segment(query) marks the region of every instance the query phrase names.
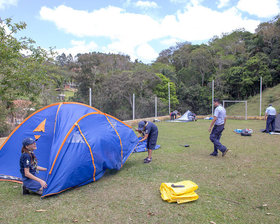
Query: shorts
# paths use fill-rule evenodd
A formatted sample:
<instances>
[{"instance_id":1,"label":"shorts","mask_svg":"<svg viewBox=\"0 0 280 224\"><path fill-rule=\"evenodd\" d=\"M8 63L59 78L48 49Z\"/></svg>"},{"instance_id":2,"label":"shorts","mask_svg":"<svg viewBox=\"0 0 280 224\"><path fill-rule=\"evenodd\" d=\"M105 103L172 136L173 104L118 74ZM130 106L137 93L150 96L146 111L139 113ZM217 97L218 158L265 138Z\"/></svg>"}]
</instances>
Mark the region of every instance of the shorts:
<instances>
[{"instance_id":1,"label":"shorts","mask_svg":"<svg viewBox=\"0 0 280 224\"><path fill-rule=\"evenodd\" d=\"M22 178L23 182L23 185L28 189L34 192L36 192L40 190L41 186L41 184L37 181L24 177Z\"/></svg>"},{"instance_id":2,"label":"shorts","mask_svg":"<svg viewBox=\"0 0 280 224\"><path fill-rule=\"evenodd\" d=\"M151 149L151 150L155 149L157 141L158 136L158 132L157 132L150 134L147 140L147 149Z\"/></svg>"}]
</instances>

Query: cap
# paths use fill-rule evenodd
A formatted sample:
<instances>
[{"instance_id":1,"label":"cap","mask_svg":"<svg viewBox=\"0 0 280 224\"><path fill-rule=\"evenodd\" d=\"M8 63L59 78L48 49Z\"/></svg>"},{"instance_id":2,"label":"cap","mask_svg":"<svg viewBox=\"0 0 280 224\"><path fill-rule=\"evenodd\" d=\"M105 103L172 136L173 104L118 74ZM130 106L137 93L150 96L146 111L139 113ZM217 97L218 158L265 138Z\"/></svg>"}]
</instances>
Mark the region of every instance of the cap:
<instances>
[{"instance_id":1,"label":"cap","mask_svg":"<svg viewBox=\"0 0 280 224\"><path fill-rule=\"evenodd\" d=\"M216 102L220 103L220 99L216 98L215 97L213 101Z\"/></svg>"},{"instance_id":2,"label":"cap","mask_svg":"<svg viewBox=\"0 0 280 224\"><path fill-rule=\"evenodd\" d=\"M138 130L144 131L143 130L145 126L145 122L144 121L140 121L138 124Z\"/></svg>"},{"instance_id":3,"label":"cap","mask_svg":"<svg viewBox=\"0 0 280 224\"><path fill-rule=\"evenodd\" d=\"M22 143L24 147L32 144L36 142L35 141L33 138L25 138Z\"/></svg>"}]
</instances>

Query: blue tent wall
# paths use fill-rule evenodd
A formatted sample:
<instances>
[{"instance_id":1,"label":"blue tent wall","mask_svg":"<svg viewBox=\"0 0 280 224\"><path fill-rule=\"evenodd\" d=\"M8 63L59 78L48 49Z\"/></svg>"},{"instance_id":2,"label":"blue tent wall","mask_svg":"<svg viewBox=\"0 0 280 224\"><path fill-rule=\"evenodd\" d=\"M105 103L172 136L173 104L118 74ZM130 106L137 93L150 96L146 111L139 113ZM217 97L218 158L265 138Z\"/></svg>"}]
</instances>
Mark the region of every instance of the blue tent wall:
<instances>
[{"instance_id":1,"label":"blue tent wall","mask_svg":"<svg viewBox=\"0 0 280 224\"><path fill-rule=\"evenodd\" d=\"M34 113L30 116L9 136L7 141L0 149L0 174L8 175L16 177L21 177L19 170L19 162L22 140L26 137L33 137L33 135L42 135L37 142L38 149L34 152L38 158L39 165L47 168L47 172L40 172L39 176L47 182L48 188L44 189L43 197L61 192L69 188L82 185L97 180L102 177L106 169L120 169L129 156L133 151L139 141L131 127L111 116L103 113L96 109L83 104L73 103L57 103L44 108ZM45 132L38 133L32 131L46 118Z\"/></svg>"},{"instance_id":2,"label":"blue tent wall","mask_svg":"<svg viewBox=\"0 0 280 224\"><path fill-rule=\"evenodd\" d=\"M42 135L37 142L37 146L38 148L35 152L39 161L41 166L47 167L48 165L51 146L54 127L55 120L54 118L58 108L58 105L53 105L53 106L45 108L34 113L15 129L15 130L8 138L6 142L2 147L0 151L0 174L3 174L17 177L21 177L19 169L19 160L21 153L22 144L22 140L27 137L31 137L34 138L34 134L38 134ZM34 130L44 119L48 119L47 120L44 133L40 132L33 132ZM42 172L40 172L39 177L44 178L45 174Z\"/></svg>"}]
</instances>

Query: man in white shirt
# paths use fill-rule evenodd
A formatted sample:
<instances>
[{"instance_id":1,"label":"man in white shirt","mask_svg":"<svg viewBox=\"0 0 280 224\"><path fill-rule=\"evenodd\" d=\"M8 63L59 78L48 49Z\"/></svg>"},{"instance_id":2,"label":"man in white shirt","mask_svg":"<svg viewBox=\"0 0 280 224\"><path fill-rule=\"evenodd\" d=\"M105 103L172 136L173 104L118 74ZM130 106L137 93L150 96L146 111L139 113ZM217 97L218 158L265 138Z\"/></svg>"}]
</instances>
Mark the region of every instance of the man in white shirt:
<instances>
[{"instance_id":1,"label":"man in white shirt","mask_svg":"<svg viewBox=\"0 0 280 224\"><path fill-rule=\"evenodd\" d=\"M211 123L209 128L208 131L211 132L210 136L210 140L212 141L214 145L214 149L213 153L210 154L210 156L218 156L218 149L222 152L222 156L225 156L228 151L227 147L226 147L220 143L220 139L222 135L226 121L226 111L224 107L220 104L220 100L218 99L214 99L214 106L216 107L214 113L214 118Z\"/></svg>"},{"instance_id":2,"label":"man in white shirt","mask_svg":"<svg viewBox=\"0 0 280 224\"><path fill-rule=\"evenodd\" d=\"M271 131L274 132L275 130L275 122L276 114L276 110L273 106L272 108L272 104L269 104L269 107L267 108L265 112L266 126L266 133L269 133L270 131L270 124L271 126Z\"/></svg>"}]
</instances>

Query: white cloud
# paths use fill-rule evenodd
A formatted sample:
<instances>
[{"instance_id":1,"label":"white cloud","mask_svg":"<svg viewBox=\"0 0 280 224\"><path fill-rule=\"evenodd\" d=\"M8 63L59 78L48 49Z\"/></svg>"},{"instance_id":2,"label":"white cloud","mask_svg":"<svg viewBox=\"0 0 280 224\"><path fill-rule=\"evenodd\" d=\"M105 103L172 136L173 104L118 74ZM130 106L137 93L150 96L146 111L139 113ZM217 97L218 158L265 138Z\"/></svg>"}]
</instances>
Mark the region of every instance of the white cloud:
<instances>
[{"instance_id":1,"label":"white cloud","mask_svg":"<svg viewBox=\"0 0 280 224\"><path fill-rule=\"evenodd\" d=\"M178 11L173 15L168 15L160 20L156 20L150 16L142 14L130 13L121 8L111 6L90 12L86 11L78 10L62 5L53 9L45 7L41 7L40 14L42 19L53 22L60 30L78 37L103 37L112 41L106 46L99 45L97 49L105 52L129 54L132 58L137 58L143 61L156 57L156 53L148 43L157 40L164 44L175 42L191 41L204 41L209 39L216 35L220 35L223 33L227 33L239 28L244 28L253 33L260 21L243 18L241 12L235 7L229 9L222 12L213 10L209 8L205 7L200 4L200 0L193 0L183 9ZM75 45L71 49L77 49L79 45L81 49L86 50L89 46L85 44ZM98 46L91 46L93 48Z\"/></svg>"},{"instance_id":2,"label":"white cloud","mask_svg":"<svg viewBox=\"0 0 280 224\"><path fill-rule=\"evenodd\" d=\"M171 3L185 3L189 2L189 0L170 0Z\"/></svg>"},{"instance_id":3,"label":"white cloud","mask_svg":"<svg viewBox=\"0 0 280 224\"><path fill-rule=\"evenodd\" d=\"M145 8L157 8L158 6L156 2L150 1L138 1L135 3L136 7Z\"/></svg>"},{"instance_id":4,"label":"white cloud","mask_svg":"<svg viewBox=\"0 0 280 224\"><path fill-rule=\"evenodd\" d=\"M139 58L143 60L144 59L146 60L142 62L144 62L155 60L158 55L158 54L150 45L145 43L146 44L141 44L141 45L137 47L136 51L136 55L138 59Z\"/></svg>"},{"instance_id":5,"label":"white cloud","mask_svg":"<svg viewBox=\"0 0 280 224\"><path fill-rule=\"evenodd\" d=\"M264 0L266 1L260 0L240 0L237 5L237 8L243 11L247 12L252 15L255 15L261 18L268 18L274 16L276 16L280 11L279 5L277 0Z\"/></svg>"},{"instance_id":6,"label":"white cloud","mask_svg":"<svg viewBox=\"0 0 280 224\"><path fill-rule=\"evenodd\" d=\"M230 1L231 0L219 0L218 2L218 6L216 7L221 8L228 6L228 5Z\"/></svg>"},{"instance_id":7,"label":"white cloud","mask_svg":"<svg viewBox=\"0 0 280 224\"><path fill-rule=\"evenodd\" d=\"M72 47L66 49L66 48L55 49L54 51L56 51L59 55L63 53L67 54L65 55L72 54L73 57L77 55L79 53L86 53L91 52L97 49L98 47L96 43L95 42L91 42L88 44L87 45L85 41L80 41L72 40L71 43Z\"/></svg>"},{"instance_id":8,"label":"white cloud","mask_svg":"<svg viewBox=\"0 0 280 224\"><path fill-rule=\"evenodd\" d=\"M0 0L0 9L5 9L7 7L11 5L16 6L18 2L18 0Z\"/></svg>"},{"instance_id":9,"label":"white cloud","mask_svg":"<svg viewBox=\"0 0 280 224\"><path fill-rule=\"evenodd\" d=\"M53 9L42 7L40 13L42 19L54 22L58 28L68 33L81 37L85 36L100 37L108 37L113 40L125 40L130 42L132 41L138 44L142 43L159 36L160 35L154 32L159 30L159 23L146 15L130 13L125 12L123 9L111 6L90 12L79 10L75 10L69 7L63 5Z\"/></svg>"},{"instance_id":10,"label":"white cloud","mask_svg":"<svg viewBox=\"0 0 280 224\"><path fill-rule=\"evenodd\" d=\"M162 22L162 26L164 30L169 31L164 35L172 34L173 38L177 38L182 39L188 41L194 41L205 40L217 35L224 33L230 32L236 29L240 28L244 28L249 31L253 33L260 21L245 19L243 19L241 15L236 8L232 8L222 12L215 11L205 7L201 5L193 5L189 4L183 11L178 11L176 15L166 16Z\"/></svg>"},{"instance_id":11,"label":"white cloud","mask_svg":"<svg viewBox=\"0 0 280 224\"><path fill-rule=\"evenodd\" d=\"M177 44L176 43L184 41L176 38L168 38L170 39L165 39L161 41L161 45L162 44L169 46L173 46Z\"/></svg>"}]
</instances>

